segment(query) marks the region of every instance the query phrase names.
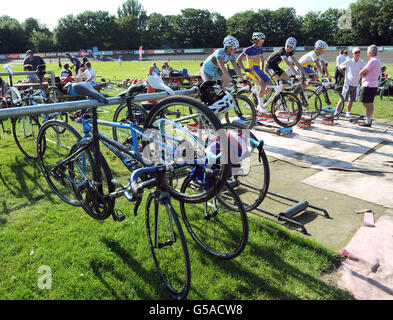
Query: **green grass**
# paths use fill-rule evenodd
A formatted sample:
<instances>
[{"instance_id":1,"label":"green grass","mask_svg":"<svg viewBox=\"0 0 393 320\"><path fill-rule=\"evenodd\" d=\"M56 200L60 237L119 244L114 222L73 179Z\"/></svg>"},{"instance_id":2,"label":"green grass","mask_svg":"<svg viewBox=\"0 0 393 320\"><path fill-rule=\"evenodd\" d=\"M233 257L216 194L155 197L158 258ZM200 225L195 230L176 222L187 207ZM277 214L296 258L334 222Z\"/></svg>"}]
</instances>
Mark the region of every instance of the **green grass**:
<instances>
[{"instance_id":1,"label":"green grass","mask_svg":"<svg viewBox=\"0 0 393 320\"><path fill-rule=\"evenodd\" d=\"M1 133L0 146L2 153L0 161L0 192L1 196L0 219L0 251L2 255L0 263L0 299L169 299L168 293L162 286L154 267L147 241L144 218L144 203L140 207L138 217L133 217L133 204L121 199L116 203L126 214L126 220L120 223L109 219L101 222L93 220L81 209L66 205L52 192L41 173L38 163L25 159L14 143L12 136ZM296 232L292 232L269 220L258 219L259 224L250 223L249 243L242 255L232 261L220 261L204 253L193 241L184 228L190 253L192 273L191 290L188 299L352 299L347 293L321 280L321 274L335 269L341 261L338 255ZM124 62L121 69L115 63L93 63L98 75L111 79L118 79L138 77L143 79L147 73L149 62ZM52 281L50 290L38 288L38 279L44 275L37 272L42 265L51 268ZM126 177L128 173L113 156L106 158L117 176ZM177 69L186 67L194 73L198 72L199 62L172 62ZM110 119L116 106L107 106L108 113L101 113L99 118ZM111 134L109 128L103 128L104 133Z\"/></svg>"}]
</instances>

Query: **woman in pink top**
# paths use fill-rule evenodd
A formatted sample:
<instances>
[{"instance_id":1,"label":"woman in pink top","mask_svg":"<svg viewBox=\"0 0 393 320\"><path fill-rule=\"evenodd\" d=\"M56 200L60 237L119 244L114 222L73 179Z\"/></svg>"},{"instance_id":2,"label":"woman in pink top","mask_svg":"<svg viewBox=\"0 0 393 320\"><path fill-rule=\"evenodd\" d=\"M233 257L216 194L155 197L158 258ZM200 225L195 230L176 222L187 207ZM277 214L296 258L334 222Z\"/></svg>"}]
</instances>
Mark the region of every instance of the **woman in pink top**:
<instances>
[{"instance_id":1,"label":"woman in pink top","mask_svg":"<svg viewBox=\"0 0 393 320\"><path fill-rule=\"evenodd\" d=\"M367 52L369 60L366 66L361 70L359 74L362 78L362 86L363 88L360 96L360 100L363 104L365 109L366 117L366 123L359 124L360 126L367 127L371 127L372 121L372 117L374 110L374 104L373 104L376 93L377 93L378 81L381 65L381 61L377 55L378 51L378 47L376 45L372 45L368 47Z\"/></svg>"}]
</instances>

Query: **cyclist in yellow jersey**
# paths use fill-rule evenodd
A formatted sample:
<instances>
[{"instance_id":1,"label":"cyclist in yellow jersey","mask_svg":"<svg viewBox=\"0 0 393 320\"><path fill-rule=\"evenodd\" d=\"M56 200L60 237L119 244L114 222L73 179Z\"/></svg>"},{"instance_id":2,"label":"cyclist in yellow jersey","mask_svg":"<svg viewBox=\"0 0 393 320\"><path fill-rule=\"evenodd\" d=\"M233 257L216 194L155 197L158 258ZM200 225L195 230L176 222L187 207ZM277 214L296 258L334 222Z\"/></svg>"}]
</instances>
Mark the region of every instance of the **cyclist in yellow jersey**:
<instances>
[{"instance_id":1,"label":"cyclist in yellow jersey","mask_svg":"<svg viewBox=\"0 0 393 320\"><path fill-rule=\"evenodd\" d=\"M329 73L325 63L324 62L323 54L325 53L328 46L327 43L319 39L315 44L315 49L302 56L299 60L299 62L308 75L313 76L313 81L317 81L319 77L311 68L314 63L320 75L326 74L330 78L332 78ZM298 72L299 74L299 69Z\"/></svg>"},{"instance_id":2,"label":"cyclist in yellow jersey","mask_svg":"<svg viewBox=\"0 0 393 320\"><path fill-rule=\"evenodd\" d=\"M262 47L265 39L265 35L261 32L254 32L251 40L253 43L253 45L245 49L242 54L239 55L236 61L240 68L244 70L250 78L251 80L255 81L259 88L258 93L258 102L257 111L261 113L265 111L263 107L263 96L269 92L272 88L266 88L266 85L273 85L270 79L264 72L264 64L263 51ZM247 68L244 67L243 60L246 57Z\"/></svg>"}]
</instances>

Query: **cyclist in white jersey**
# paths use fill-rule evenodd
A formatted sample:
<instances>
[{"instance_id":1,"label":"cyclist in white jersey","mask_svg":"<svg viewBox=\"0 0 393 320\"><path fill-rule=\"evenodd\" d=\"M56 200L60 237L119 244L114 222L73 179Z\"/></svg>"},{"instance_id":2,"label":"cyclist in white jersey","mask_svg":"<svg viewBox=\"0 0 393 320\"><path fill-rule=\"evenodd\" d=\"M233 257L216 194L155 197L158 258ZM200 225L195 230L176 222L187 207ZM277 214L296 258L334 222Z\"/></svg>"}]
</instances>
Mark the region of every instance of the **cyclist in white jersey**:
<instances>
[{"instance_id":1,"label":"cyclist in white jersey","mask_svg":"<svg viewBox=\"0 0 393 320\"><path fill-rule=\"evenodd\" d=\"M319 39L315 44L315 49L302 56L299 60L300 65L301 65L306 73L313 76L313 80L316 81L318 80L318 76L311 67L314 63L320 75L326 74L330 79L331 77L324 61L323 54L325 53L328 46L327 43Z\"/></svg>"}]
</instances>

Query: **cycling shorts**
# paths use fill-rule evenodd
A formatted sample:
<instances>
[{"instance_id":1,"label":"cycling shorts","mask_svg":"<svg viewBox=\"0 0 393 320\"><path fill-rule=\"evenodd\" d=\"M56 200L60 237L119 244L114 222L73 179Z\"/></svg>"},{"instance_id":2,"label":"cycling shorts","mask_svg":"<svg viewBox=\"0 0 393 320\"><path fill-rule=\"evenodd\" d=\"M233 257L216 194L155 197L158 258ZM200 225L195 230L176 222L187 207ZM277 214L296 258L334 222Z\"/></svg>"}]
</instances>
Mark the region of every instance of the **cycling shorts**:
<instances>
[{"instance_id":1,"label":"cycling shorts","mask_svg":"<svg viewBox=\"0 0 393 320\"><path fill-rule=\"evenodd\" d=\"M257 81L261 82L261 81L265 82L269 82L270 80L270 78L261 70L259 66L252 66L254 67L250 68L250 72L247 72L247 74L253 81Z\"/></svg>"},{"instance_id":2,"label":"cycling shorts","mask_svg":"<svg viewBox=\"0 0 393 320\"><path fill-rule=\"evenodd\" d=\"M269 74L271 78L272 79L277 76L280 77L281 77L281 76L284 72L284 70L283 70L277 66L273 66L273 68L270 68L266 67L266 71L268 75Z\"/></svg>"}]
</instances>

